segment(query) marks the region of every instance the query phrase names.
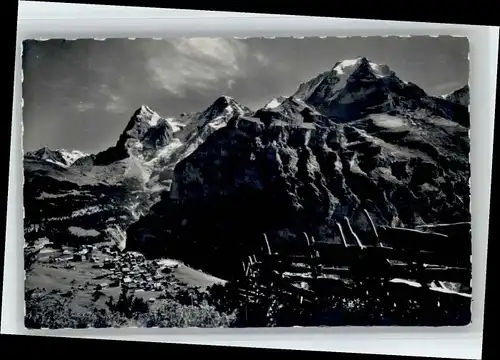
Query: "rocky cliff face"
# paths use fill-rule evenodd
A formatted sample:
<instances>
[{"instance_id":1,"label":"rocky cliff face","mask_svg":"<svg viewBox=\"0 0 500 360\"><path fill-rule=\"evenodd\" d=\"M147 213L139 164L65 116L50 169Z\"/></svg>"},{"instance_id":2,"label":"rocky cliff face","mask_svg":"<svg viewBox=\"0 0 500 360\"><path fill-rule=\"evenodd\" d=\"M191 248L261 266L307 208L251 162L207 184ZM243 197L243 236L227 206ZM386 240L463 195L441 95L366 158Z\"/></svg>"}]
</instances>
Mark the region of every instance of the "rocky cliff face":
<instances>
[{"instance_id":1,"label":"rocky cliff face","mask_svg":"<svg viewBox=\"0 0 500 360\"><path fill-rule=\"evenodd\" d=\"M470 103L470 98L469 85L465 85L465 86L452 92L444 97L445 99L449 101L463 106L468 107Z\"/></svg>"},{"instance_id":2,"label":"rocky cliff face","mask_svg":"<svg viewBox=\"0 0 500 360\"><path fill-rule=\"evenodd\" d=\"M90 243L115 240L113 234L116 227L123 229L139 217L135 213L135 207L139 200L140 194L134 191L134 187L112 180L120 178L120 171L123 176L123 171L117 163L114 169L100 169L94 168L92 173L75 167L64 168L49 162L24 158L24 210L25 240L29 243L41 238L47 238L58 244L74 244Z\"/></svg>"},{"instance_id":3,"label":"rocky cliff face","mask_svg":"<svg viewBox=\"0 0 500 360\"><path fill-rule=\"evenodd\" d=\"M232 98L227 96L223 96L214 101L205 111L189 114L184 114L179 121L183 121L186 124L184 128L179 131L175 134L176 140L175 146L167 147L168 151L163 150L147 164L154 165L151 177L152 183L170 184L173 177L173 170L176 164L191 154L212 134L218 130L226 126L232 118L242 115L252 115L254 112L245 106L238 103Z\"/></svg>"},{"instance_id":4,"label":"rocky cliff face","mask_svg":"<svg viewBox=\"0 0 500 360\"><path fill-rule=\"evenodd\" d=\"M250 109L238 104L233 98L221 97L204 111L182 115L176 118L163 118L146 105L141 106L132 116L115 145L98 154L85 154L78 151L56 150L45 148L24 154L24 178L25 239L29 242L45 237L57 243L76 244L88 242L115 241L128 225L147 212L150 206L157 202L162 191L170 187L173 166L192 152L214 131L225 126L232 116L251 113Z\"/></svg>"},{"instance_id":5,"label":"rocky cliff face","mask_svg":"<svg viewBox=\"0 0 500 360\"><path fill-rule=\"evenodd\" d=\"M364 232L368 225L361 213L366 208L377 224L412 227L419 224L470 220L469 209L469 163L468 110L462 105L431 97L414 84L403 82L389 69L362 58L336 64L333 69L300 86L295 95L259 110L252 116L239 115L232 118L226 126L213 133L191 154L175 166L172 187L148 214L128 228L128 246L154 257L162 254L183 259L210 271L216 275L228 277L241 266L241 259L261 248L265 232L275 250L294 251L303 240L296 240L304 230L320 241L338 242L340 235L335 223L345 217L350 219L356 232Z\"/></svg>"}]
</instances>

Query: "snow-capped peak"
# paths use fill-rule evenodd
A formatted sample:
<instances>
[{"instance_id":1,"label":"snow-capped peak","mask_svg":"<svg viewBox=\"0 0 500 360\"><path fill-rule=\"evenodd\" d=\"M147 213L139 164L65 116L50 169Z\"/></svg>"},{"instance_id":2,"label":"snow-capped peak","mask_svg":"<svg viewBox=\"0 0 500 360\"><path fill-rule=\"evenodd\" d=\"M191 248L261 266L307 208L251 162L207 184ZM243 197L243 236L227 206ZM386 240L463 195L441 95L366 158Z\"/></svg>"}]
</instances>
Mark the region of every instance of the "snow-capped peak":
<instances>
[{"instance_id":1,"label":"snow-capped peak","mask_svg":"<svg viewBox=\"0 0 500 360\"><path fill-rule=\"evenodd\" d=\"M333 68L339 76L340 75L346 73L346 72L353 71L361 61L361 57L360 57L353 59L349 59L338 62Z\"/></svg>"},{"instance_id":2,"label":"snow-capped peak","mask_svg":"<svg viewBox=\"0 0 500 360\"><path fill-rule=\"evenodd\" d=\"M226 125L230 118L234 115L241 115L248 114L251 110L241 105L235 100L231 97L227 96L221 96L214 101L199 117L199 122L200 126L208 125L217 129Z\"/></svg>"},{"instance_id":3,"label":"snow-capped peak","mask_svg":"<svg viewBox=\"0 0 500 360\"><path fill-rule=\"evenodd\" d=\"M36 159L46 161L57 165L63 167L68 167L72 165L77 159L90 155L78 150L56 149L51 149L46 146L38 150L32 152L28 152L26 155L30 156Z\"/></svg>"},{"instance_id":4,"label":"snow-capped peak","mask_svg":"<svg viewBox=\"0 0 500 360\"><path fill-rule=\"evenodd\" d=\"M144 104L135 112L135 118L140 121L143 121L151 127L155 127L159 125L164 121L169 124L172 129L173 133L176 133L184 128L186 124L180 123L177 119L173 117L165 118L162 117L149 106Z\"/></svg>"},{"instance_id":5,"label":"snow-capped peak","mask_svg":"<svg viewBox=\"0 0 500 360\"><path fill-rule=\"evenodd\" d=\"M364 57L358 57L354 59L344 60L337 63L333 68L337 75L350 75L362 65L367 64L373 74L377 77L385 77L391 75L392 73L390 69L387 65L383 64L377 64L371 61Z\"/></svg>"},{"instance_id":6,"label":"snow-capped peak","mask_svg":"<svg viewBox=\"0 0 500 360\"><path fill-rule=\"evenodd\" d=\"M348 59L337 62L331 69L322 73L302 84L293 96L299 99L307 101L313 96L320 97L324 100L329 101L335 100L340 93L350 81L358 79L378 79L390 77L395 77L394 73L387 65L374 63L365 57L359 57L352 59ZM396 81L400 81L398 78Z\"/></svg>"},{"instance_id":7,"label":"snow-capped peak","mask_svg":"<svg viewBox=\"0 0 500 360\"><path fill-rule=\"evenodd\" d=\"M273 99L263 107L266 109L272 109L277 107L283 103L287 98L284 96L280 96L278 97Z\"/></svg>"},{"instance_id":8,"label":"snow-capped peak","mask_svg":"<svg viewBox=\"0 0 500 360\"><path fill-rule=\"evenodd\" d=\"M68 166L72 165L75 161L83 157L91 155L78 150L75 150L59 149L55 151L57 151L61 154L64 159L66 164Z\"/></svg>"},{"instance_id":9,"label":"snow-capped peak","mask_svg":"<svg viewBox=\"0 0 500 360\"><path fill-rule=\"evenodd\" d=\"M212 105L210 106L213 107L224 108L231 105L237 104L237 103L234 98L224 95L216 99Z\"/></svg>"},{"instance_id":10,"label":"snow-capped peak","mask_svg":"<svg viewBox=\"0 0 500 360\"><path fill-rule=\"evenodd\" d=\"M227 101L228 102L232 102L236 100L232 97L225 95L223 95L219 98L221 98Z\"/></svg>"},{"instance_id":11,"label":"snow-capped peak","mask_svg":"<svg viewBox=\"0 0 500 360\"><path fill-rule=\"evenodd\" d=\"M144 104L140 107L141 112L145 113L149 113L150 114L155 113L148 105Z\"/></svg>"},{"instance_id":12,"label":"snow-capped peak","mask_svg":"<svg viewBox=\"0 0 500 360\"><path fill-rule=\"evenodd\" d=\"M136 118L141 121L145 121L147 123L151 126L156 126L161 118L160 116L147 105L143 104L138 110L136 113Z\"/></svg>"}]
</instances>

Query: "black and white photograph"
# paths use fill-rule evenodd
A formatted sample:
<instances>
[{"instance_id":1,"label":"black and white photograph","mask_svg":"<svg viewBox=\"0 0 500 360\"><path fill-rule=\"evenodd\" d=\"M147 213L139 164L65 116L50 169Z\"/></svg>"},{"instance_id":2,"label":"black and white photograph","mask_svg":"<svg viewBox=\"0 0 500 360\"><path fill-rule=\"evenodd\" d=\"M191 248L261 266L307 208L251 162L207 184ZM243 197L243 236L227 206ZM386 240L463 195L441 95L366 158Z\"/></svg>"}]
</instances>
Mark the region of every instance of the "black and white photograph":
<instances>
[{"instance_id":1,"label":"black and white photograph","mask_svg":"<svg viewBox=\"0 0 500 360\"><path fill-rule=\"evenodd\" d=\"M471 322L472 285L470 190L469 42L466 37L441 36L371 37L212 38L24 40L22 58L22 85L25 327L29 329L102 328L225 328L371 326L465 326Z\"/></svg>"}]
</instances>

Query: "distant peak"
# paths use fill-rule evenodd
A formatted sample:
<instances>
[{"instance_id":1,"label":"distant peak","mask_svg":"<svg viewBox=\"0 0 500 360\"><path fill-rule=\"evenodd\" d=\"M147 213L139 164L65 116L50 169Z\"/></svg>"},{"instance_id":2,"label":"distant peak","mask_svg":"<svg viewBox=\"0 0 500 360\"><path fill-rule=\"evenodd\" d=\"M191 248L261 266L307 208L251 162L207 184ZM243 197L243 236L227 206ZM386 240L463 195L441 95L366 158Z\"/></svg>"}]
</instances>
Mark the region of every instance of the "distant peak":
<instances>
[{"instance_id":1,"label":"distant peak","mask_svg":"<svg viewBox=\"0 0 500 360\"><path fill-rule=\"evenodd\" d=\"M47 161L58 165L63 167L67 167L71 165L78 159L85 156L90 155L78 150L70 150L62 148L54 148L52 149L47 146L43 146L43 147L37 150L27 152L26 155L37 158L39 160Z\"/></svg>"},{"instance_id":2,"label":"distant peak","mask_svg":"<svg viewBox=\"0 0 500 360\"><path fill-rule=\"evenodd\" d=\"M461 87L454 91L457 92L465 92L469 91L469 84L465 84L465 85Z\"/></svg>"},{"instance_id":3,"label":"distant peak","mask_svg":"<svg viewBox=\"0 0 500 360\"><path fill-rule=\"evenodd\" d=\"M445 98L450 96L453 95L466 92L469 92L469 85L467 84L454 90L448 93L441 95L441 97Z\"/></svg>"},{"instance_id":4,"label":"distant peak","mask_svg":"<svg viewBox=\"0 0 500 360\"><path fill-rule=\"evenodd\" d=\"M215 111L217 112L222 111L228 107L229 106L235 107L237 108L241 107L237 101L233 98L229 96L223 95L225 96L221 96L214 101L209 107L206 111Z\"/></svg>"},{"instance_id":5,"label":"distant peak","mask_svg":"<svg viewBox=\"0 0 500 360\"><path fill-rule=\"evenodd\" d=\"M233 98L229 96L223 95L218 98L206 109L202 112L199 118L199 126L204 126L207 124L211 124L212 127L216 126L217 128L222 123L226 124L227 120L234 116L247 114L253 112L245 106L241 105ZM211 122L216 121L221 122L221 119L226 119L218 125L215 125Z\"/></svg>"},{"instance_id":6,"label":"distant peak","mask_svg":"<svg viewBox=\"0 0 500 360\"><path fill-rule=\"evenodd\" d=\"M154 126L158 125L161 118L159 114L154 111L147 105L143 104L135 111L128 124L125 130L126 131L130 130L132 127L137 126L134 124L142 123L146 123L150 126Z\"/></svg>"},{"instance_id":7,"label":"distant peak","mask_svg":"<svg viewBox=\"0 0 500 360\"><path fill-rule=\"evenodd\" d=\"M233 98L229 96L223 95L216 99L213 105L219 107L224 107L229 105L232 103L236 102Z\"/></svg>"},{"instance_id":8,"label":"distant peak","mask_svg":"<svg viewBox=\"0 0 500 360\"><path fill-rule=\"evenodd\" d=\"M333 70L342 72L344 69L357 67L357 66L361 64L363 58L366 62L367 61L365 57L355 57L357 58L350 59L346 59L338 62L334 64Z\"/></svg>"},{"instance_id":9,"label":"distant peak","mask_svg":"<svg viewBox=\"0 0 500 360\"><path fill-rule=\"evenodd\" d=\"M143 113L148 114L152 114L156 113L151 109L151 107L145 104L144 104L135 112L138 114Z\"/></svg>"},{"instance_id":10,"label":"distant peak","mask_svg":"<svg viewBox=\"0 0 500 360\"><path fill-rule=\"evenodd\" d=\"M351 74L361 67L367 67L375 76L380 77L385 77L393 74L389 67L385 64L378 64L369 60L369 59L363 56L352 59L347 59L336 63L332 70L336 72L338 76L339 75L347 74Z\"/></svg>"},{"instance_id":11,"label":"distant peak","mask_svg":"<svg viewBox=\"0 0 500 360\"><path fill-rule=\"evenodd\" d=\"M45 154L50 154L56 151L52 149L45 145L41 148L37 150L33 151L33 153L40 154L40 155Z\"/></svg>"},{"instance_id":12,"label":"distant peak","mask_svg":"<svg viewBox=\"0 0 500 360\"><path fill-rule=\"evenodd\" d=\"M466 84L465 85L448 94L440 96L442 98L449 101L460 104L464 106L469 106L470 102L469 86L470 85Z\"/></svg>"},{"instance_id":13,"label":"distant peak","mask_svg":"<svg viewBox=\"0 0 500 360\"><path fill-rule=\"evenodd\" d=\"M135 111L133 115L131 120L136 122L139 121L139 122L144 121L144 120L149 122L150 119L159 117L158 113L154 111L151 107L145 104L143 104Z\"/></svg>"}]
</instances>

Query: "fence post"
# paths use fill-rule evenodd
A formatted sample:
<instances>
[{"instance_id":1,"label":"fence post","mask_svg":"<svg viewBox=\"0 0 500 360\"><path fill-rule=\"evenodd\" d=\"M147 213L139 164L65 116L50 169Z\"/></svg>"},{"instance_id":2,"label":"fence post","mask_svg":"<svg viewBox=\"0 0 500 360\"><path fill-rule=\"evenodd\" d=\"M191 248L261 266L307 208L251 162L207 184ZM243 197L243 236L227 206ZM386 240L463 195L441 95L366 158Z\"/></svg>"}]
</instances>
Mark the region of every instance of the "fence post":
<instances>
[{"instance_id":1,"label":"fence post","mask_svg":"<svg viewBox=\"0 0 500 360\"><path fill-rule=\"evenodd\" d=\"M319 254L318 250L314 248L315 241L314 236L311 236L310 240L311 256L314 258L319 258Z\"/></svg>"},{"instance_id":2,"label":"fence post","mask_svg":"<svg viewBox=\"0 0 500 360\"><path fill-rule=\"evenodd\" d=\"M306 232L303 232L303 233L305 237L308 248L310 245L310 241L308 236Z\"/></svg>"},{"instance_id":3,"label":"fence post","mask_svg":"<svg viewBox=\"0 0 500 360\"><path fill-rule=\"evenodd\" d=\"M336 223L337 227L338 227L340 232L341 238L345 247L347 248L348 246L344 233L342 227L340 223Z\"/></svg>"},{"instance_id":4,"label":"fence post","mask_svg":"<svg viewBox=\"0 0 500 360\"><path fill-rule=\"evenodd\" d=\"M266 234L264 232L263 236L264 234L264 238L266 245L269 256L270 255L272 254L269 242Z\"/></svg>"},{"instance_id":5,"label":"fence post","mask_svg":"<svg viewBox=\"0 0 500 360\"><path fill-rule=\"evenodd\" d=\"M251 268L251 264L250 262L246 268L245 276L249 277L247 276L249 276L250 266Z\"/></svg>"},{"instance_id":6,"label":"fence post","mask_svg":"<svg viewBox=\"0 0 500 360\"><path fill-rule=\"evenodd\" d=\"M362 243L358 236L357 235L352 228L348 218L346 217L344 217L345 221L346 221L347 225L349 231L356 241L358 245L361 249L364 249L365 247Z\"/></svg>"},{"instance_id":7,"label":"fence post","mask_svg":"<svg viewBox=\"0 0 500 360\"><path fill-rule=\"evenodd\" d=\"M373 233L374 233L378 248L379 247L381 247L381 245L379 237L378 232L374 223L370 215L366 209L363 210L371 226Z\"/></svg>"}]
</instances>

